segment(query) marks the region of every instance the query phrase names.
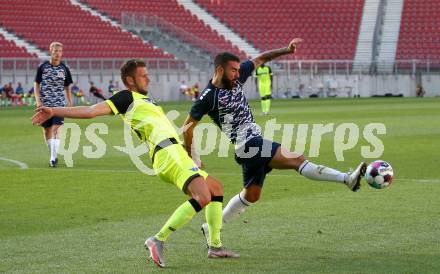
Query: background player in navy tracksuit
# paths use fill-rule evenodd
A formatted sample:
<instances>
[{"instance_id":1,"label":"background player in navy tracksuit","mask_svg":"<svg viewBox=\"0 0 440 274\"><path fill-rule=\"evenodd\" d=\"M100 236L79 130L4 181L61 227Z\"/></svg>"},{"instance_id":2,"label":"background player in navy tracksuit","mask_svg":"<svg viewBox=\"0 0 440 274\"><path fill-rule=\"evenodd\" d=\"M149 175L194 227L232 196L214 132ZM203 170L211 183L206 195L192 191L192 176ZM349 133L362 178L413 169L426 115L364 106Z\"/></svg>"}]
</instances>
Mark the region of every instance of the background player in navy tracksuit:
<instances>
[{"instance_id":1,"label":"background player in navy tracksuit","mask_svg":"<svg viewBox=\"0 0 440 274\"><path fill-rule=\"evenodd\" d=\"M70 87L73 81L69 68L61 61L63 45L57 41L50 44L50 50L51 60L40 64L37 71L34 87L35 97L37 107L45 106L50 107L65 107L67 98L68 106L72 106L72 97ZM59 138L61 134L62 125L64 124L64 118L58 117L53 117L41 125L44 130L44 136L50 151L50 156L49 165L52 167L56 167L58 161L57 154L59 148L60 142Z\"/></svg>"}]
</instances>

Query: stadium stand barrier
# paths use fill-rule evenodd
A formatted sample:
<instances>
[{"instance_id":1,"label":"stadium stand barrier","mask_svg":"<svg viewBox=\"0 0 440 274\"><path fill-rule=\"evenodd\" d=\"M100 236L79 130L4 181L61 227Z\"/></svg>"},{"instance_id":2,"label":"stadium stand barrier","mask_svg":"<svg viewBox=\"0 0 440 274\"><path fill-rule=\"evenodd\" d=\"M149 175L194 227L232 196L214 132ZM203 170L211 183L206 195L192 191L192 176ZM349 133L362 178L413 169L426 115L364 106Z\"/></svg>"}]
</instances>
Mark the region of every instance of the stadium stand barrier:
<instances>
[{"instance_id":1,"label":"stadium stand barrier","mask_svg":"<svg viewBox=\"0 0 440 274\"><path fill-rule=\"evenodd\" d=\"M416 85L421 84L427 92L425 96L436 96L440 94L440 73L440 60L399 60L395 62L393 72L389 73L377 72L373 69L366 66L364 70L354 71L352 66L353 60L282 60L271 65L274 71L273 96L277 98L284 98L299 97L303 98L316 97L366 97L384 95L394 95L415 96ZM145 58L150 72L152 94L160 101L185 100L178 91L182 80L191 85L197 83L204 85L212 76L212 70L199 70L189 67L182 61L170 59L153 59ZM70 67L75 81L87 92L89 81L93 81L105 91L108 80L119 80L119 67L125 59L114 59L108 58L100 59L67 58L64 60ZM29 88L33 83L36 68L41 61L36 58L0 58L0 83L14 82L12 83L22 82L25 88ZM249 98L258 98L254 81L247 81L245 89Z\"/></svg>"}]
</instances>

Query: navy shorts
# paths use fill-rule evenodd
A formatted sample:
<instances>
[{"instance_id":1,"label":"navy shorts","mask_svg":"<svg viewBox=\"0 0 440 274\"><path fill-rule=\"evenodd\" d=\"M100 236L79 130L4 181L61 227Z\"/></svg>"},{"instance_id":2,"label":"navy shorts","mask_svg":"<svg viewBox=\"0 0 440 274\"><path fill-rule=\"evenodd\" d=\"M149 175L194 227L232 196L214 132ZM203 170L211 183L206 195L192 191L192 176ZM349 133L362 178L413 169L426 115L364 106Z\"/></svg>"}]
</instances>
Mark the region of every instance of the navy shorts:
<instances>
[{"instance_id":1,"label":"navy shorts","mask_svg":"<svg viewBox=\"0 0 440 274\"><path fill-rule=\"evenodd\" d=\"M64 119L63 117L59 117L55 116L51 118L42 123L41 126L45 128L48 128L54 125L63 125L64 123Z\"/></svg>"},{"instance_id":2,"label":"navy shorts","mask_svg":"<svg viewBox=\"0 0 440 274\"><path fill-rule=\"evenodd\" d=\"M237 163L241 165L242 169L243 177L243 183L245 188L246 188L253 184L258 185L262 187L267 173L268 173L273 169L268 166L269 163L276 153L277 149L281 146L279 143L274 142L264 139L260 136L251 139L247 141L245 145L235 150L235 159Z\"/></svg>"}]
</instances>

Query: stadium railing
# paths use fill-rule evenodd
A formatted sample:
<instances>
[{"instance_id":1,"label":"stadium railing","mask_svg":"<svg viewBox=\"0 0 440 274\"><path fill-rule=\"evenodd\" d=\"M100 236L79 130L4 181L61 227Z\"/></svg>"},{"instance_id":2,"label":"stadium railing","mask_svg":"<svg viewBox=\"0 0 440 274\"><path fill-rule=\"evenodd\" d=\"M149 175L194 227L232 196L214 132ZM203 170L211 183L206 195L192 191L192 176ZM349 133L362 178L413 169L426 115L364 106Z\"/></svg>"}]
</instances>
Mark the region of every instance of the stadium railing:
<instances>
[{"instance_id":1,"label":"stadium railing","mask_svg":"<svg viewBox=\"0 0 440 274\"><path fill-rule=\"evenodd\" d=\"M299 75L311 75L320 73L329 74L344 74L348 75L355 74L410 74L408 75L440 73L440 60L396 60L393 64L394 68L392 72L388 73L381 72L374 68L384 64L380 62L358 67L358 70L353 69L353 60L283 60L273 63L274 69L281 71L285 71L290 75L296 74ZM72 73L95 75L110 74L117 74L121 65L126 59L114 58L95 59L83 58L77 58L75 59L66 59L62 60L70 67ZM2 82L2 77L13 77L18 76L34 77L35 71L42 60L35 58L0 58L0 82ZM174 71L187 73L189 68L185 62L178 60L145 58L148 67L152 72L157 73L168 71Z\"/></svg>"},{"instance_id":2,"label":"stadium railing","mask_svg":"<svg viewBox=\"0 0 440 274\"><path fill-rule=\"evenodd\" d=\"M232 48L227 48L212 44L205 40L201 39L193 34L153 14L137 13L128 13L124 12L122 15L122 25L127 29L136 29L140 31L144 31L149 29L153 30L156 29L162 32L166 33L171 34L178 39L184 43L186 43L204 51L209 55L213 56L223 51L230 51Z\"/></svg>"},{"instance_id":3,"label":"stadium railing","mask_svg":"<svg viewBox=\"0 0 440 274\"><path fill-rule=\"evenodd\" d=\"M67 58L63 58L63 62L67 64L73 74L86 74L91 75L114 74L118 74L122 63L129 58L104 58L100 59L80 58L71 59ZM3 82L3 77L13 78L13 82L15 76L26 76L26 80L29 76L32 79L35 75L36 70L38 66L43 60L39 60L38 58L0 58L0 82ZM188 68L186 63L179 60L142 58L146 63L148 68L157 73L164 71L187 71Z\"/></svg>"}]
</instances>

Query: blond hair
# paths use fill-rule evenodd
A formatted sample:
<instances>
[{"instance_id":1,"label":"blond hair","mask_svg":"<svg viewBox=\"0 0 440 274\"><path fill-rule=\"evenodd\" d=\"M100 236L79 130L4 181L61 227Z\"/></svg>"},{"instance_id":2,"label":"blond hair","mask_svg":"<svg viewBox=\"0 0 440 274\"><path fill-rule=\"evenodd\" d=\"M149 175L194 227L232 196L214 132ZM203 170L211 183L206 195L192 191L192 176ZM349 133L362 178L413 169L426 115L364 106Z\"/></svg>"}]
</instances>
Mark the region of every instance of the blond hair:
<instances>
[{"instance_id":1,"label":"blond hair","mask_svg":"<svg viewBox=\"0 0 440 274\"><path fill-rule=\"evenodd\" d=\"M57 48L61 47L62 49L63 45L63 44L59 42L53 42L49 45L51 46L49 47L51 51L53 48Z\"/></svg>"}]
</instances>

